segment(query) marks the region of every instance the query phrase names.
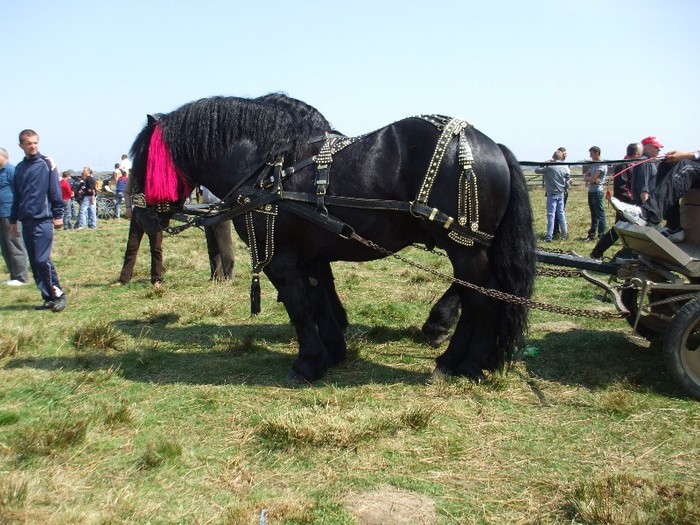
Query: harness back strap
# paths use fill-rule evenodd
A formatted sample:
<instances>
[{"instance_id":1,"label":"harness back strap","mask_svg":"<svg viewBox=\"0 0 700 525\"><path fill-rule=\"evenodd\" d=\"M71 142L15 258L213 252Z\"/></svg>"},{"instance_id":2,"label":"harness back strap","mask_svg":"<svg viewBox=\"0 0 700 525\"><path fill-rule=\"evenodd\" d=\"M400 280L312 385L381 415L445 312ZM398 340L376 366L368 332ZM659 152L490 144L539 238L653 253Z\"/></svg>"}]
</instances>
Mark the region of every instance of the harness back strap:
<instances>
[{"instance_id":1,"label":"harness back strap","mask_svg":"<svg viewBox=\"0 0 700 525\"><path fill-rule=\"evenodd\" d=\"M353 143L358 139L337 135L327 134L324 142L318 154L312 157L317 166L316 179L317 212L328 215L328 211L325 204L325 198L330 181L330 167L333 160L333 155Z\"/></svg>"},{"instance_id":2,"label":"harness back strap","mask_svg":"<svg viewBox=\"0 0 700 525\"><path fill-rule=\"evenodd\" d=\"M473 153L466 136L465 129L470 126L466 121L455 118L443 123L435 124L441 131L424 179L414 204L428 206L429 198L440 169L446 150L454 136L458 135L458 160L461 170L458 185L458 200L457 223L462 231L457 231L456 227L451 226L453 219L449 217L446 228L451 229L448 235L453 241L465 245L473 245L474 235L466 235L462 232L466 229L486 235L479 231L478 191L476 175L473 168ZM435 208L427 217L430 221L441 212Z\"/></svg>"}]
</instances>

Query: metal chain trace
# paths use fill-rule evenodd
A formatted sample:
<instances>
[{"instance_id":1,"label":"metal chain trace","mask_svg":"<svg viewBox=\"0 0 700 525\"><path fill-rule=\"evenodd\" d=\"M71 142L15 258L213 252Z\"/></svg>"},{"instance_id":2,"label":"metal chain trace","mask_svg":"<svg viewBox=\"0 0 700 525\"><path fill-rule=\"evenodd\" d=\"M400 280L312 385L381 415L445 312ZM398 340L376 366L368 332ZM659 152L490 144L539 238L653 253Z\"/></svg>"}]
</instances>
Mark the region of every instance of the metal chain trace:
<instances>
[{"instance_id":1,"label":"metal chain trace","mask_svg":"<svg viewBox=\"0 0 700 525\"><path fill-rule=\"evenodd\" d=\"M531 308L550 312L575 316L602 319L615 319L624 317L624 314L611 312L601 312L599 311L567 307L534 301L530 299L509 294L501 291L483 287L474 284L445 274L439 271L411 260L378 245L372 241L364 238L355 233L350 237L370 248L386 256L390 256L413 267L430 273L440 278L463 286L488 297L503 301L526 306Z\"/></svg>"}]
</instances>

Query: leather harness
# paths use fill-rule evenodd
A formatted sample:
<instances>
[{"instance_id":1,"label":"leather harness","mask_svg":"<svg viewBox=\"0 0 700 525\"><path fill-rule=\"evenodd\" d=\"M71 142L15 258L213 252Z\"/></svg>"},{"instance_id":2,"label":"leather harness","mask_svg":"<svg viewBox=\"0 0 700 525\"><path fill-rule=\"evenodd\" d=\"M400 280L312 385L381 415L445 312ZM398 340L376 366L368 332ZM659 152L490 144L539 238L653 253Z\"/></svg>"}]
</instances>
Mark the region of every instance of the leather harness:
<instances>
[{"instance_id":1,"label":"leather harness","mask_svg":"<svg viewBox=\"0 0 700 525\"><path fill-rule=\"evenodd\" d=\"M333 156L350 145L361 140L363 136L353 138L328 133L312 139L308 143L323 142L318 154L287 168L283 168L283 154L278 152L274 161L257 166L218 203L212 207L177 207L167 204L147 206L143 194L134 194L133 202L134 207L151 208L160 213L172 212L195 216L180 226L165 228L168 233L178 233L192 226L209 226L244 215L251 254L253 281L251 291L251 310L254 315L260 311L260 273L274 255L274 233L275 221L280 209L296 215L346 239L355 236L354 228L328 213L328 206L407 212L418 218L436 222L449 231L448 236L455 242L465 245L481 244L489 247L494 236L479 230L479 215L477 178L473 168L473 156L465 131L470 125L465 121L438 115L423 115L417 117L434 125L441 133L423 181L415 199L411 201L349 197L328 195ZM458 186L457 220L429 204L430 196L447 148L456 135L458 139L458 160L461 170ZM315 194L283 190L283 180L312 165L316 165ZM253 213L262 213L266 216L264 254L260 254L257 247ZM246 186L256 175L256 182Z\"/></svg>"}]
</instances>

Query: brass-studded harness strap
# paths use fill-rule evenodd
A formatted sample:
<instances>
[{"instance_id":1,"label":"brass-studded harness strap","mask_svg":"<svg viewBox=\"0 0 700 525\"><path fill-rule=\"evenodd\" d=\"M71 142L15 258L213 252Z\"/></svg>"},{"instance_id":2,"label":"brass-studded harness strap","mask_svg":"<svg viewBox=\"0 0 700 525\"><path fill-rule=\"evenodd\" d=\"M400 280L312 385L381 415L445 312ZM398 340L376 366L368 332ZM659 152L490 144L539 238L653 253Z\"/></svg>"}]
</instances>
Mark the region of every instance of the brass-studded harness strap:
<instances>
[{"instance_id":1,"label":"brass-studded harness strap","mask_svg":"<svg viewBox=\"0 0 700 525\"><path fill-rule=\"evenodd\" d=\"M473 154L466 137L464 127L459 131L458 150L458 160L461 170L458 183L458 193L457 222L462 228L466 228L474 232L478 231L479 225L478 188L476 174L473 168ZM448 235L452 240L458 243L469 246L473 245L473 239L467 237L456 231L451 231Z\"/></svg>"},{"instance_id":2,"label":"brass-studded harness strap","mask_svg":"<svg viewBox=\"0 0 700 525\"><path fill-rule=\"evenodd\" d=\"M442 130L422 184L414 203L430 207L428 201L439 172L447 148L455 135L458 135L458 160L461 170L458 185L458 195L457 224L462 231L466 229L479 234L479 222L478 189L476 174L473 168L474 156L464 131L470 126L466 121L459 119L451 119L447 121L443 118L436 122L434 116L430 119L421 117ZM450 217L443 222L444 227L451 230L448 235L453 241L465 245L473 245L474 239L472 235L465 235L452 226L454 219ZM428 220L434 220L441 212L435 208L433 213L427 216Z\"/></svg>"},{"instance_id":3,"label":"brass-studded harness strap","mask_svg":"<svg viewBox=\"0 0 700 525\"><path fill-rule=\"evenodd\" d=\"M266 205L245 214L246 225L246 229L251 258L252 281L251 284L251 314L254 315L260 313L260 274L264 268L270 261L274 255L275 243L275 222L278 212L278 204L266 204ZM258 249L254 221L254 213L262 213L266 215L265 226L265 249L264 258L261 258Z\"/></svg>"},{"instance_id":4,"label":"brass-studded harness strap","mask_svg":"<svg viewBox=\"0 0 700 525\"><path fill-rule=\"evenodd\" d=\"M325 198L330 180L330 167L333 160L333 155L351 144L358 139L335 135L327 134L324 142L318 154L313 157L317 167L316 174L316 208L318 212L328 216L328 212L325 202Z\"/></svg>"},{"instance_id":5,"label":"brass-studded harness strap","mask_svg":"<svg viewBox=\"0 0 700 525\"><path fill-rule=\"evenodd\" d=\"M456 118L449 121L444 127L438 141L427 171L420 189L415 200L426 205L439 171L446 150L455 135L457 135L469 124L465 121Z\"/></svg>"}]
</instances>

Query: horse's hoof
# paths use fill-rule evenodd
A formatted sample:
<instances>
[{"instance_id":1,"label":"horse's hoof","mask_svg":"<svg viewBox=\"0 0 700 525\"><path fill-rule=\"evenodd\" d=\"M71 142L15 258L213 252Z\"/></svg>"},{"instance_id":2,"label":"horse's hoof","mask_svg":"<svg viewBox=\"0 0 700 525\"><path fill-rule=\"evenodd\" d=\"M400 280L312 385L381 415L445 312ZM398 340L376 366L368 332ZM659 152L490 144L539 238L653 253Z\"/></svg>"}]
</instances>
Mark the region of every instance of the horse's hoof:
<instances>
[{"instance_id":1,"label":"horse's hoof","mask_svg":"<svg viewBox=\"0 0 700 525\"><path fill-rule=\"evenodd\" d=\"M443 381L449 379L452 375L451 371L444 367L437 366L433 371L430 378L430 382L434 382Z\"/></svg>"},{"instance_id":2,"label":"horse's hoof","mask_svg":"<svg viewBox=\"0 0 700 525\"><path fill-rule=\"evenodd\" d=\"M441 346L449 337L449 334L445 334L443 335L432 337L428 337L427 342L428 345L433 348L437 348Z\"/></svg>"},{"instance_id":3,"label":"horse's hoof","mask_svg":"<svg viewBox=\"0 0 700 525\"><path fill-rule=\"evenodd\" d=\"M292 368L285 376L285 383L290 386L306 386L311 385L311 382L305 377L301 374L297 372Z\"/></svg>"},{"instance_id":4,"label":"horse's hoof","mask_svg":"<svg viewBox=\"0 0 700 525\"><path fill-rule=\"evenodd\" d=\"M449 338L449 331L437 330L424 324L421 331L426 342L430 346L434 348L440 347L442 343Z\"/></svg>"}]
</instances>

